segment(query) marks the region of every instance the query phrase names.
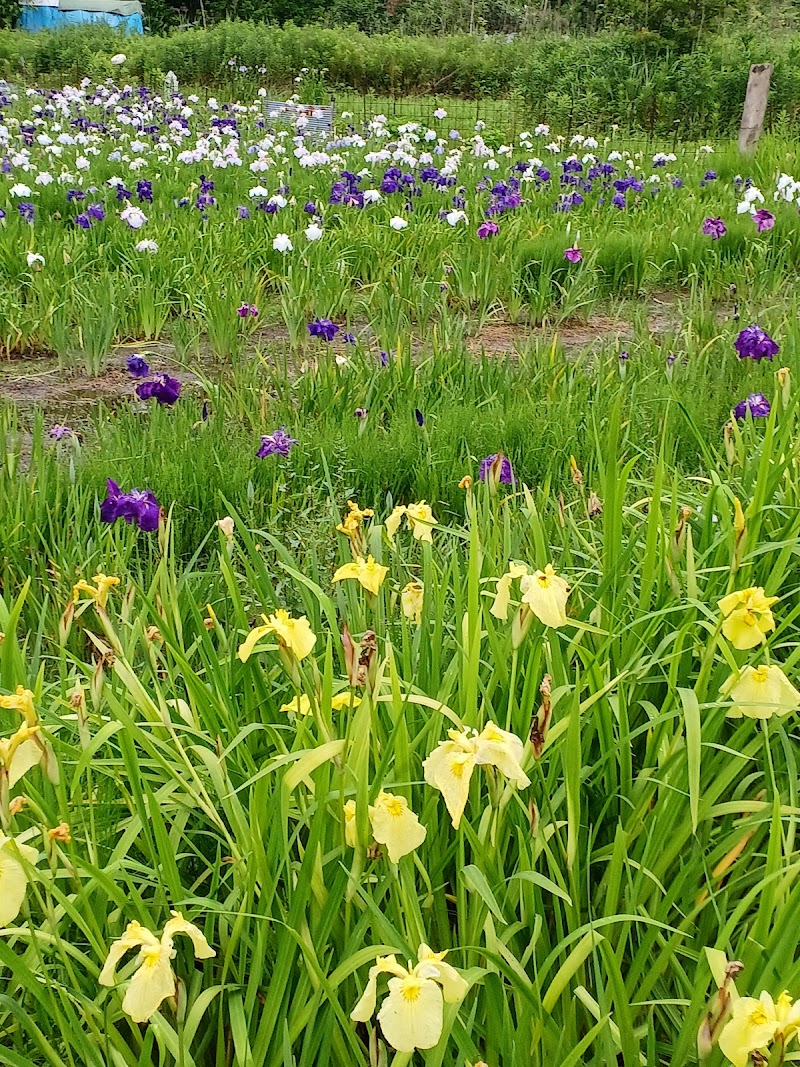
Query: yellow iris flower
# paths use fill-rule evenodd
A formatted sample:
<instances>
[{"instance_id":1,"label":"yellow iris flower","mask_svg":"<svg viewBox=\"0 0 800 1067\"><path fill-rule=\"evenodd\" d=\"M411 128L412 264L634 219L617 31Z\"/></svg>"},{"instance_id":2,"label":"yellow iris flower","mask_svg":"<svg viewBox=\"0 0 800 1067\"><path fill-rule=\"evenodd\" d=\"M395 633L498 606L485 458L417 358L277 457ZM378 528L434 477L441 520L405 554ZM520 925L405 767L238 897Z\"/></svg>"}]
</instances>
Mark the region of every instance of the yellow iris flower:
<instances>
[{"instance_id":1,"label":"yellow iris flower","mask_svg":"<svg viewBox=\"0 0 800 1067\"><path fill-rule=\"evenodd\" d=\"M26 722L10 738L0 738L0 764L4 769L8 777L8 786L12 787L32 768L40 763L44 757L45 751L41 744L37 742L36 737L40 726L28 726Z\"/></svg>"},{"instance_id":2,"label":"yellow iris flower","mask_svg":"<svg viewBox=\"0 0 800 1067\"><path fill-rule=\"evenodd\" d=\"M348 689L331 697L331 708L336 711L351 707L356 708L361 702L361 697L354 694ZM293 712L305 716L310 714L312 709L310 699L306 694L301 694L282 706L279 710L286 713Z\"/></svg>"},{"instance_id":3,"label":"yellow iris flower","mask_svg":"<svg viewBox=\"0 0 800 1067\"><path fill-rule=\"evenodd\" d=\"M747 589L732 592L721 599L718 603L723 616L722 633L737 649L746 650L757 646L765 641L768 633L775 629L775 623L771 607L780 598L765 596L763 587L752 587Z\"/></svg>"},{"instance_id":4,"label":"yellow iris flower","mask_svg":"<svg viewBox=\"0 0 800 1067\"><path fill-rule=\"evenodd\" d=\"M800 1027L800 1002L794 1004L792 997L784 991L775 1002L768 992L762 991L759 998L741 997L732 1004L732 1016L720 1033L719 1048L735 1067L747 1067L752 1052L764 1052L773 1041L780 1038L785 1042L795 1035Z\"/></svg>"},{"instance_id":5,"label":"yellow iris flower","mask_svg":"<svg viewBox=\"0 0 800 1067\"><path fill-rule=\"evenodd\" d=\"M404 616L420 626L422 613L424 597L424 587L422 583L417 581L410 581L403 589L401 593L401 606Z\"/></svg>"},{"instance_id":6,"label":"yellow iris flower","mask_svg":"<svg viewBox=\"0 0 800 1067\"><path fill-rule=\"evenodd\" d=\"M476 765L492 765L521 789L530 785L530 780L522 769L523 743L515 734L504 731L491 722L479 733L474 730L448 730L449 740L442 741L423 762L425 782L442 792L454 828L458 829L468 798L471 778Z\"/></svg>"},{"instance_id":7,"label":"yellow iris flower","mask_svg":"<svg viewBox=\"0 0 800 1067\"><path fill-rule=\"evenodd\" d=\"M373 517L375 512L371 509L360 509L359 505L353 501L347 501L348 512L344 517L341 523L337 526L337 530L347 536L351 541L358 540L361 534L361 529L364 519Z\"/></svg>"},{"instance_id":8,"label":"yellow iris flower","mask_svg":"<svg viewBox=\"0 0 800 1067\"><path fill-rule=\"evenodd\" d=\"M510 603L512 581L520 579L521 600L544 625L556 628L567 624L566 605L570 590L568 583L555 572L551 564L546 565L544 571L538 570L531 574L523 563L512 561L507 572L498 579L494 601L490 611L493 616L502 620L507 620Z\"/></svg>"},{"instance_id":9,"label":"yellow iris flower","mask_svg":"<svg viewBox=\"0 0 800 1067\"><path fill-rule=\"evenodd\" d=\"M138 968L133 976L123 999L122 1008L136 1023L147 1022L159 1008L163 1000L175 994L175 977L170 963L174 953L174 939L177 934L185 934L191 939L196 959L207 959L216 955L201 931L177 912L173 912L170 920L166 923L160 939L136 921L130 923L122 937L113 943L98 980L101 985L114 986L116 979L116 966L129 950L139 949L137 960Z\"/></svg>"},{"instance_id":10,"label":"yellow iris flower","mask_svg":"<svg viewBox=\"0 0 800 1067\"><path fill-rule=\"evenodd\" d=\"M369 805L368 812L375 841L386 846L390 861L396 864L405 855L413 851L421 845L426 838L427 830L421 825L417 816L409 806L405 798L382 790L376 798L374 805ZM344 806L345 824L345 840L350 847L357 847L356 829L356 808L354 800L348 800Z\"/></svg>"},{"instance_id":11,"label":"yellow iris flower","mask_svg":"<svg viewBox=\"0 0 800 1067\"><path fill-rule=\"evenodd\" d=\"M418 962L405 968L398 963L395 956L379 957L369 972L368 982L363 994L350 1016L354 1021L367 1022L375 1012L377 1000L377 982L380 974L389 974L388 995L383 1002L377 1016L384 1036L389 1045L399 1052L412 1052L417 1049L430 1049L438 1043L443 1030L443 1003L460 1003L468 990L468 984L455 968L444 962L445 952L435 953L423 943L418 949Z\"/></svg>"},{"instance_id":12,"label":"yellow iris flower","mask_svg":"<svg viewBox=\"0 0 800 1067\"><path fill-rule=\"evenodd\" d=\"M33 693L28 689L18 686L14 695L0 696L0 708L8 710L15 710L22 714L27 724L32 727L38 724L38 716L36 712L33 700Z\"/></svg>"},{"instance_id":13,"label":"yellow iris flower","mask_svg":"<svg viewBox=\"0 0 800 1067\"><path fill-rule=\"evenodd\" d=\"M86 593L88 598L94 601L97 607L102 608L106 607L111 589L120 584L120 578L99 573L93 576L92 581L94 586L82 579L77 582L73 588L73 602L77 603L81 598L80 593Z\"/></svg>"},{"instance_id":14,"label":"yellow iris flower","mask_svg":"<svg viewBox=\"0 0 800 1067\"><path fill-rule=\"evenodd\" d=\"M9 837L0 830L0 927L6 927L16 919L24 901L28 880L21 858L32 864L36 863L38 854L36 850Z\"/></svg>"},{"instance_id":15,"label":"yellow iris flower","mask_svg":"<svg viewBox=\"0 0 800 1067\"><path fill-rule=\"evenodd\" d=\"M800 692L793 686L779 666L775 665L763 665L756 667L748 665L729 678L722 687L721 694L731 698L733 703L727 714L733 718L747 717L765 719L790 713L800 707Z\"/></svg>"},{"instance_id":16,"label":"yellow iris flower","mask_svg":"<svg viewBox=\"0 0 800 1067\"><path fill-rule=\"evenodd\" d=\"M239 659L244 663L249 658L259 640L264 636L271 635L276 637L281 647L291 652L298 661L306 657L312 650L316 641L316 636L313 632L306 617L292 618L285 609L279 609L269 617L262 615L263 625L255 627L240 646L238 652Z\"/></svg>"},{"instance_id":17,"label":"yellow iris flower","mask_svg":"<svg viewBox=\"0 0 800 1067\"><path fill-rule=\"evenodd\" d=\"M437 522L429 505L423 500L413 504L396 506L385 521L385 528L389 540L392 544L404 517L411 532L415 539L429 543L433 543L432 529Z\"/></svg>"},{"instance_id":18,"label":"yellow iris flower","mask_svg":"<svg viewBox=\"0 0 800 1067\"><path fill-rule=\"evenodd\" d=\"M344 565L338 568L333 577L333 582L351 579L357 580L361 586L373 595L377 594L388 572L388 568L377 563L371 554L366 560L362 557L357 557L355 561Z\"/></svg>"}]
</instances>

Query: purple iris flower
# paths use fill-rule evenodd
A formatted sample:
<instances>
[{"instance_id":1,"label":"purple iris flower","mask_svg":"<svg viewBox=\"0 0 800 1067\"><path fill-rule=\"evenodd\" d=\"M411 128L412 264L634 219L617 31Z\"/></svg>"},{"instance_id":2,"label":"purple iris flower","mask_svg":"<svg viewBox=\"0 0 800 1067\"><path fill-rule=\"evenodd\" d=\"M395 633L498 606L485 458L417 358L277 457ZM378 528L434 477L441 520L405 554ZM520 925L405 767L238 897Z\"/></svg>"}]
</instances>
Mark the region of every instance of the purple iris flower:
<instances>
[{"instance_id":1,"label":"purple iris flower","mask_svg":"<svg viewBox=\"0 0 800 1067\"><path fill-rule=\"evenodd\" d=\"M143 179L137 180L137 196L140 202L152 202L153 200L152 184L149 180Z\"/></svg>"},{"instance_id":2,"label":"purple iris flower","mask_svg":"<svg viewBox=\"0 0 800 1067\"><path fill-rule=\"evenodd\" d=\"M82 229L87 230L91 228L92 222L91 218L89 217L87 213L79 213L74 220L75 225Z\"/></svg>"},{"instance_id":3,"label":"purple iris flower","mask_svg":"<svg viewBox=\"0 0 800 1067\"><path fill-rule=\"evenodd\" d=\"M514 479L512 468L510 461L506 456L500 453L496 453L485 457L481 462L479 468L479 479L485 482L494 463L500 458L500 470L498 482L506 484L512 484Z\"/></svg>"},{"instance_id":4,"label":"purple iris flower","mask_svg":"<svg viewBox=\"0 0 800 1067\"><path fill-rule=\"evenodd\" d=\"M342 337L342 341L346 344L350 345L354 345L357 343L356 338L354 334L350 332L345 332Z\"/></svg>"},{"instance_id":5,"label":"purple iris flower","mask_svg":"<svg viewBox=\"0 0 800 1067\"><path fill-rule=\"evenodd\" d=\"M727 230L726 225L722 219L717 217L708 217L704 219L701 228L701 232L706 236L710 236L713 240L717 240L726 234Z\"/></svg>"},{"instance_id":6,"label":"purple iris flower","mask_svg":"<svg viewBox=\"0 0 800 1067\"><path fill-rule=\"evenodd\" d=\"M74 200L81 201L85 199L86 193L80 190L76 189L67 190L66 199L68 203Z\"/></svg>"},{"instance_id":7,"label":"purple iris flower","mask_svg":"<svg viewBox=\"0 0 800 1067\"><path fill-rule=\"evenodd\" d=\"M425 424L425 418L423 414L420 409L416 408L415 411L415 418L417 422L418 426L423 427Z\"/></svg>"},{"instance_id":8,"label":"purple iris flower","mask_svg":"<svg viewBox=\"0 0 800 1067\"><path fill-rule=\"evenodd\" d=\"M480 224L477 229L477 234L479 238L483 239L495 236L499 233L499 226L494 222L487 220Z\"/></svg>"},{"instance_id":9,"label":"purple iris flower","mask_svg":"<svg viewBox=\"0 0 800 1067\"><path fill-rule=\"evenodd\" d=\"M90 219L97 221L103 221L107 215L102 204L98 203L92 203L87 207L86 214Z\"/></svg>"},{"instance_id":10,"label":"purple iris flower","mask_svg":"<svg viewBox=\"0 0 800 1067\"><path fill-rule=\"evenodd\" d=\"M298 441L292 438L285 428L284 426L267 435L262 435L261 444L256 454L258 458L265 458L274 455L288 456L293 446L297 445Z\"/></svg>"},{"instance_id":11,"label":"purple iris flower","mask_svg":"<svg viewBox=\"0 0 800 1067\"><path fill-rule=\"evenodd\" d=\"M362 421L366 419L368 415L368 408L359 407L354 410L354 416L358 419Z\"/></svg>"},{"instance_id":12,"label":"purple iris flower","mask_svg":"<svg viewBox=\"0 0 800 1067\"><path fill-rule=\"evenodd\" d=\"M307 326L310 336L317 337L329 342L333 340L340 328L329 319L321 319L319 318L307 324Z\"/></svg>"},{"instance_id":13,"label":"purple iris flower","mask_svg":"<svg viewBox=\"0 0 800 1067\"><path fill-rule=\"evenodd\" d=\"M381 366L385 368L389 366L390 360L389 353L385 351L381 351L379 355L379 359ZM421 421L419 425L422 425Z\"/></svg>"},{"instance_id":14,"label":"purple iris flower","mask_svg":"<svg viewBox=\"0 0 800 1067\"><path fill-rule=\"evenodd\" d=\"M50 428L48 435L52 439L58 441L75 436L75 434L72 428L68 426L60 424L56 424Z\"/></svg>"},{"instance_id":15,"label":"purple iris flower","mask_svg":"<svg viewBox=\"0 0 800 1067\"><path fill-rule=\"evenodd\" d=\"M35 210L34 204L30 202L21 202L17 205L20 216L23 220L32 224L34 222Z\"/></svg>"},{"instance_id":16,"label":"purple iris flower","mask_svg":"<svg viewBox=\"0 0 800 1067\"><path fill-rule=\"evenodd\" d=\"M127 189L124 185L118 185L116 191L116 197L117 201L130 200L133 195L131 191Z\"/></svg>"},{"instance_id":17,"label":"purple iris flower","mask_svg":"<svg viewBox=\"0 0 800 1067\"><path fill-rule=\"evenodd\" d=\"M671 179L671 183L673 187L678 188L682 188L684 183L680 177L676 176Z\"/></svg>"},{"instance_id":18,"label":"purple iris flower","mask_svg":"<svg viewBox=\"0 0 800 1067\"><path fill-rule=\"evenodd\" d=\"M135 378L143 378L149 376L149 366L145 360L141 355L135 354L127 358L126 366L130 374Z\"/></svg>"},{"instance_id":19,"label":"purple iris flower","mask_svg":"<svg viewBox=\"0 0 800 1067\"><path fill-rule=\"evenodd\" d=\"M621 210L625 209L627 205L626 198L622 193L616 193L611 200L612 205Z\"/></svg>"},{"instance_id":20,"label":"purple iris flower","mask_svg":"<svg viewBox=\"0 0 800 1067\"><path fill-rule=\"evenodd\" d=\"M314 202L309 201L304 204L303 211L308 214L313 215L317 214L317 208Z\"/></svg>"},{"instance_id":21,"label":"purple iris flower","mask_svg":"<svg viewBox=\"0 0 800 1067\"><path fill-rule=\"evenodd\" d=\"M237 309L237 314L240 318L257 317L259 313L256 306L245 302L240 305Z\"/></svg>"},{"instance_id":22,"label":"purple iris flower","mask_svg":"<svg viewBox=\"0 0 800 1067\"><path fill-rule=\"evenodd\" d=\"M181 381L166 374L156 375L152 380L144 382L137 386L136 393L139 399L144 400L155 399L160 405L171 406L178 400L181 390Z\"/></svg>"},{"instance_id":23,"label":"purple iris flower","mask_svg":"<svg viewBox=\"0 0 800 1067\"><path fill-rule=\"evenodd\" d=\"M564 260L574 264L582 262L583 256L582 250L578 246L574 245L564 250L563 256Z\"/></svg>"},{"instance_id":24,"label":"purple iris flower","mask_svg":"<svg viewBox=\"0 0 800 1067\"><path fill-rule=\"evenodd\" d=\"M112 479L107 479L107 495L100 507L100 515L103 522L113 523L122 518L128 525L133 524L145 532L152 532L158 529L160 514L160 507L156 498L151 491L134 489L124 494L120 488Z\"/></svg>"},{"instance_id":25,"label":"purple iris flower","mask_svg":"<svg viewBox=\"0 0 800 1067\"><path fill-rule=\"evenodd\" d=\"M753 418L765 418L769 416L771 409L770 401L761 393L754 393L749 395L746 399L739 402L734 409L734 415L737 420L745 420L748 411Z\"/></svg>"},{"instance_id":26,"label":"purple iris flower","mask_svg":"<svg viewBox=\"0 0 800 1067\"><path fill-rule=\"evenodd\" d=\"M758 209L753 215L753 220L756 225L757 232L763 232L771 230L774 226L776 220L774 215L766 209Z\"/></svg>"},{"instance_id":27,"label":"purple iris flower","mask_svg":"<svg viewBox=\"0 0 800 1067\"><path fill-rule=\"evenodd\" d=\"M239 205L236 210L238 219L246 219L250 218L250 211L248 207L244 205Z\"/></svg>"},{"instance_id":28,"label":"purple iris flower","mask_svg":"<svg viewBox=\"0 0 800 1067\"><path fill-rule=\"evenodd\" d=\"M713 181L717 179L717 173L712 170L707 170L704 176L703 182L708 182Z\"/></svg>"},{"instance_id":29,"label":"purple iris flower","mask_svg":"<svg viewBox=\"0 0 800 1067\"><path fill-rule=\"evenodd\" d=\"M678 358L678 353L671 353L667 355L666 364L668 367L672 367Z\"/></svg>"},{"instance_id":30,"label":"purple iris flower","mask_svg":"<svg viewBox=\"0 0 800 1067\"><path fill-rule=\"evenodd\" d=\"M772 360L779 350L778 344L756 323L742 330L734 341L734 345L739 359L749 358L755 361L766 359Z\"/></svg>"}]
</instances>

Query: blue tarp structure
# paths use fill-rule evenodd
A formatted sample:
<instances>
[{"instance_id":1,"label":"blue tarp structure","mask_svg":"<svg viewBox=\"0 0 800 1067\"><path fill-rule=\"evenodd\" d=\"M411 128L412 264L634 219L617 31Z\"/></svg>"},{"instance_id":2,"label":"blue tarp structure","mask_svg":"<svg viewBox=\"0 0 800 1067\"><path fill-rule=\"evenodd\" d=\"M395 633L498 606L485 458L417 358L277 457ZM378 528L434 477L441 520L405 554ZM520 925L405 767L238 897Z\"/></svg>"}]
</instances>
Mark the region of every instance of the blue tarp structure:
<instances>
[{"instance_id":1,"label":"blue tarp structure","mask_svg":"<svg viewBox=\"0 0 800 1067\"><path fill-rule=\"evenodd\" d=\"M126 35L144 33L142 14L133 14L124 16L105 11L61 10L57 7L29 6L24 4L21 8L19 29L31 32L46 30L59 29L69 26L91 23L103 23L122 30Z\"/></svg>"}]
</instances>

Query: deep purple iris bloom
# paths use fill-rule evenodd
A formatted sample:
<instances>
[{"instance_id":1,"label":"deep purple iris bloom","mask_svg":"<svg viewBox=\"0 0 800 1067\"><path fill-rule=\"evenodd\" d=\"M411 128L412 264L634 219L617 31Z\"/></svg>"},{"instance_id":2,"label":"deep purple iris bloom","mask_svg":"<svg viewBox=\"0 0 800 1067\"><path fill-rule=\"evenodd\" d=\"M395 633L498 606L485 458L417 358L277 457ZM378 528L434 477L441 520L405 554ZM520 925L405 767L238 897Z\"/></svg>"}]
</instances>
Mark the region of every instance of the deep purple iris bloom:
<instances>
[{"instance_id":1,"label":"deep purple iris bloom","mask_svg":"<svg viewBox=\"0 0 800 1067\"><path fill-rule=\"evenodd\" d=\"M181 390L181 381L166 374L156 375L152 380L141 383L136 389L136 395L142 400L155 399L160 405L171 406L178 400Z\"/></svg>"},{"instance_id":2,"label":"deep purple iris bloom","mask_svg":"<svg viewBox=\"0 0 800 1067\"><path fill-rule=\"evenodd\" d=\"M238 219L246 219L250 218L250 212L249 208L245 205L239 205L236 210Z\"/></svg>"},{"instance_id":3,"label":"deep purple iris bloom","mask_svg":"<svg viewBox=\"0 0 800 1067\"><path fill-rule=\"evenodd\" d=\"M304 204L303 211L308 214L313 215L317 214L316 203L309 201Z\"/></svg>"},{"instance_id":4,"label":"deep purple iris bloom","mask_svg":"<svg viewBox=\"0 0 800 1067\"><path fill-rule=\"evenodd\" d=\"M577 246L574 245L564 250L563 257L565 261L575 264L582 262L583 256L582 250Z\"/></svg>"},{"instance_id":5,"label":"deep purple iris bloom","mask_svg":"<svg viewBox=\"0 0 800 1067\"><path fill-rule=\"evenodd\" d=\"M756 323L742 330L734 341L734 345L739 359L744 359L748 358L757 361L764 359L772 360L779 350L778 344Z\"/></svg>"},{"instance_id":6,"label":"deep purple iris bloom","mask_svg":"<svg viewBox=\"0 0 800 1067\"><path fill-rule=\"evenodd\" d=\"M504 455L497 453L485 457L481 462L479 468L479 480L486 481L492 467L500 456L500 464L499 483L512 484L514 479L510 460Z\"/></svg>"},{"instance_id":7,"label":"deep purple iris bloom","mask_svg":"<svg viewBox=\"0 0 800 1067\"><path fill-rule=\"evenodd\" d=\"M152 491L135 489L124 494L113 480L107 479L107 495L100 507L101 520L111 524L121 518L127 523L136 525L143 532L152 532L158 529L160 514L160 506Z\"/></svg>"},{"instance_id":8,"label":"deep purple iris bloom","mask_svg":"<svg viewBox=\"0 0 800 1067\"><path fill-rule=\"evenodd\" d=\"M20 215L23 220L30 223L34 223L35 209L34 204L30 202L22 202L18 204L18 210Z\"/></svg>"},{"instance_id":9,"label":"deep purple iris bloom","mask_svg":"<svg viewBox=\"0 0 800 1067\"><path fill-rule=\"evenodd\" d=\"M423 427L425 424L425 418L423 414L420 409L416 408L415 411L415 418L417 422L418 426ZM387 361L388 364L388 358Z\"/></svg>"},{"instance_id":10,"label":"deep purple iris bloom","mask_svg":"<svg viewBox=\"0 0 800 1067\"><path fill-rule=\"evenodd\" d=\"M86 214L90 219L97 221L103 221L107 215L102 204L98 203L92 203L87 207Z\"/></svg>"},{"instance_id":11,"label":"deep purple iris bloom","mask_svg":"<svg viewBox=\"0 0 800 1067\"><path fill-rule=\"evenodd\" d=\"M342 341L346 344L351 345L355 345L357 342L355 335L351 332L347 332L342 335Z\"/></svg>"},{"instance_id":12,"label":"deep purple iris bloom","mask_svg":"<svg viewBox=\"0 0 800 1067\"><path fill-rule=\"evenodd\" d=\"M496 223L487 220L480 224L477 229L477 234L479 238L483 239L495 236L499 233L499 228Z\"/></svg>"},{"instance_id":13,"label":"deep purple iris bloom","mask_svg":"<svg viewBox=\"0 0 800 1067\"><path fill-rule=\"evenodd\" d=\"M749 395L746 399L739 402L734 409L734 415L737 420L745 420L748 411L753 418L765 418L769 416L771 409L770 401L761 393L754 393Z\"/></svg>"},{"instance_id":14,"label":"deep purple iris bloom","mask_svg":"<svg viewBox=\"0 0 800 1067\"><path fill-rule=\"evenodd\" d=\"M82 229L87 230L91 228L92 222L87 213L79 213L74 220L75 225Z\"/></svg>"},{"instance_id":15,"label":"deep purple iris bloom","mask_svg":"<svg viewBox=\"0 0 800 1067\"><path fill-rule=\"evenodd\" d=\"M329 342L333 340L340 328L329 319L319 319L319 318L307 324L307 326L310 336L317 337Z\"/></svg>"},{"instance_id":16,"label":"deep purple iris bloom","mask_svg":"<svg viewBox=\"0 0 800 1067\"><path fill-rule=\"evenodd\" d=\"M771 230L774 226L776 220L774 215L766 209L758 209L753 215L753 220L756 225L757 232L763 232Z\"/></svg>"},{"instance_id":17,"label":"deep purple iris bloom","mask_svg":"<svg viewBox=\"0 0 800 1067\"><path fill-rule=\"evenodd\" d=\"M137 196L140 202L152 202L153 200L152 184L149 180L143 179L137 180Z\"/></svg>"},{"instance_id":18,"label":"deep purple iris bloom","mask_svg":"<svg viewBox=\"0 0 800 1067\"><path fill-rule=\"evenodd\" d=\"M298 441L292 438L285 428L284 426L267 435L262 435L261 444L257 452L257 458L265 458L274 455L288 456L293 446L297 445Z\"/></svg>"},{"instance_id":19,"label":"deep purple iris bloom","mask_svg":"<svg viewBox=\"0 0 800 1067\"><path fill-rule=\"evenodd\" d=\"M246 303L242 303L237 309L237 314L240 318L257 317L259 313L257 307L254 305Z\"/></svg>"},{"instance_id":20,"label":"deep purple iris bloom","mask_svg":"<svg viewBox=\"0 0 800 1067\"><path fill-rule=\"evenodd\" d=\"M143 378L149 376L149 366L145 360L141 355L135 354L127 358L126 365L129 372L134 378Z\"/></svg>"},{"instance_id":21,"label":"deep purple iris bloom","mask_svg":"<svg viewBox=\"0 0 800 1067\"><path fill-rule=\"evenodd\" d=\"M701 232L706 236L710 236L714 240L718 240L726 234L727 230L726 225L722 219L717 217L708 217L704 219L701 228Z\"/></svg>"}]
</instances>

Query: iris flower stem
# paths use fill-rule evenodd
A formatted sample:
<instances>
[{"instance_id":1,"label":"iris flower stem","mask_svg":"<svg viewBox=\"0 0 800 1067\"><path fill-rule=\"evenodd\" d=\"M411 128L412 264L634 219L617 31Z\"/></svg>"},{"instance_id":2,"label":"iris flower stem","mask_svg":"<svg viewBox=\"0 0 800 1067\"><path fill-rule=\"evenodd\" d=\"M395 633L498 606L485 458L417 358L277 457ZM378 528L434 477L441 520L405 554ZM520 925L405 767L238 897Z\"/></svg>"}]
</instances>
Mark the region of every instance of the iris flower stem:
<instances>
[{"instance_id":1,"label":"iris flower stem","mask_svg":"<svg viewBox=\"0 0 800 1067\"><path fill-rule=\"evenodd\" d=\"M516 680L518 665L518 657L519 651L517 647L512 650L512 660L509 687L508 702L505 729L511 732L512 726L514 709L516 704L515 698Z\"/></svg>"}]
</instances>

